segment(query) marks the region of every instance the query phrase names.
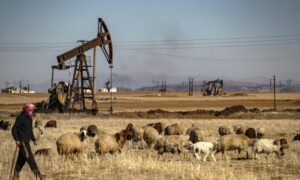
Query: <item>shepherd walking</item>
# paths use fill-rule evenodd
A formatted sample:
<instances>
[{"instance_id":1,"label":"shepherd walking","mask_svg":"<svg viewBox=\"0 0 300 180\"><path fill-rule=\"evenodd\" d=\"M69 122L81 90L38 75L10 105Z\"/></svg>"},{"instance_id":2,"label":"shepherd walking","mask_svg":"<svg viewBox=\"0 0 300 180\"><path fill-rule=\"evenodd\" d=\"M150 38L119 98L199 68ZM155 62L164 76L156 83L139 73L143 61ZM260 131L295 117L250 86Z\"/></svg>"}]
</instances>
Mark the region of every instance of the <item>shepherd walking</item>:
<instances>
[{"instance_id":1,"label":"shepherd walking","mask_svg":"<svg viewBox=\"0 0 300 180\"><path fill-rule=\"evenodd\" d=\"M30 140L32 140L36 145L35 139L33 135L32 120L32 114L34 109L34 105L30 103L26 103L23 108L23 110L19 116L17 117L12 129L12 133L13 137L16 142L16 148L19 148L18 156L16 164L14 168L14 172L13 179L15 180L19 179L19 174L22 168L26 162L28 163L31 169L35 176L40 178L41 180L45 180L45 176L41 174L39 170L33 155L30 144Z\"/></svg>"}]
</instances>

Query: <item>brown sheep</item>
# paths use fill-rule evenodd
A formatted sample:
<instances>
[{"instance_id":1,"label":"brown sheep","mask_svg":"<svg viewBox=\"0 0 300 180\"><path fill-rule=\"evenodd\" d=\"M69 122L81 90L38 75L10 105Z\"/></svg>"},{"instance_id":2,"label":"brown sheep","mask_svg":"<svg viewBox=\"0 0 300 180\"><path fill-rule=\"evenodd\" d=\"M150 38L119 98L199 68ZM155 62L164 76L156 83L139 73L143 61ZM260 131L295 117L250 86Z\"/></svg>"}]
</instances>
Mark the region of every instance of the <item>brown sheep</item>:
<instances>
[{"instance_id":1,"label":"brown sheep","mask_svg":"<svg viewBox=\"0 0 300 180\"><path fill-rule=\"evenodd\" d=\"M220 126L218 131L219 131L220 136L229 135L227 134L232 134L232 131L231 127L225 126Z\"/></svg>"},{"instance_id":2,"label":"brown sheep","mask_svg":"<svg viewBox=\"0 0 300 180\"><path fill-rule=\"evenodd\" d=\"M102 154L109 153L113 154L118 151L121 152L121 148L123 147L127 140L131 140L131 139L133 135L133 126L130 122L130 124L128 124L127 128L123 130L120 132L113 134L115 135L104 133L100 134L95 143L95 148L97 153Z\"/></svg>"},{"instance_id":3,"label":"brown sheep","mask_svg":"<svg viewBox=\"0 0 300 180\"><path fill-rule=\"evenodd\" d=\"M11 123L8 121L1 120L0 123L0 129L6 130L10 130L11 128Z\"/></svg>"},{"instance_id":4,"label":"brown sheep","mask_svg":"<svg viewBox=\"0 0 300 180\"><path fill-rule=\"evenodd\" d=\"M87 135L91 137L95 137L98 133L99 132L97 126L95 125L89 125L87 129Z\"/></svg>"},{"instance_id":5,"label":"brown sheep","mask_svg":"<svg viewBox=\"0 0 300 180\"><path fill-rule=\"evenodd\" d=\"M159 134L154 128L150 126L146 126L145 128L144 126L144 134L143 136L144 140L147 144L149 148L153 148L152 147L161 136Z\"/></svg>"},{"instance_id":6,"label":"brown sheep","mask_svg":"<svg viewBox=\"0 0 300 180\"><path fill-rule=\"evenodd\" d=\"M142 141L144 137L144 128L139 127L135 127L133 130L133 136L132 140L135 142Z\"/></svg>"},{"instance_id":7,"label":"brown sheep","mask_svg":"<svg viewBox=\"0 0 300 180\"><path fill-rule=\"evenodd\" d=\"M296 134L293 139L292 141L300 141L300 134Z\"/></svg>"},{"instance_id":8,"label":"brown sheep","mask_svg":"<svg viewBox=\"0 0 300 180\"><path fill-rule=\"evenodd\" d=\"M185 131L183 127L176 123L176 124L171 125L166 127L165 130L165 135L184 135Z\"/></svg>"},{"instance_id":9,"label":"brown sheep","mask_svg":"<svg viewBox=\"0 0 300 180\"><path fill-rule=\"evenodd\" d=\"M223 156L225 153L225 151L234 150L238 150L239 154L239 156L241 151L245 151L247 154L247 159L249 158L248 147L253 145L254 140L249 139L247 136L240 134L229 134L221 137L220 138L220 143L218 148L217 153L222 152Z\"/></svg>"},{"instance_id":10,"label":"brown sheep","mask_svg":"<svg viewBox=\"0 0 300 180\"><path fill-rule=\"evenodd\" d=\"M37 126L43 127L43 124L41 119L37 119L35 122L35 127L39 127Z\"/></svg>"},{"instance_id":11,"label":"brown sheep","mask_svg":"<svg viewBox=\"0 0 300 180\"><path fill-rule=\"evenodd\" d=\"M245 134L246 130L250 127L243 126L241 126L235 130L235 133L238 134Z\"/></svg>"},{"instance_id":12,"label":"brown sheep","mask_svg":"<svg viewBox=\"0 0 300 180\"><path fill-rule=\"evenodd\" d=\"M187 129L186 134L186 135L190 136L191 132L195 130L200 130L200 128L198 127L191 127Z\"/></svg>"},{"instance_id":13,"label":"brown sheep","mask_svg":"<svg viewBox=\"0 0 300 180\"><path fill-rule=\"evenodd\" d=\"M150 126L157 130L159 134L162 134L164 130L165 126L165 124L160 122L156 122L158 123L151 123L146 126Z\"/></svg>"},{"instance_id":14,"label":"brown sheep","mask_svg":"<svg viewBox=\"0 0 300 180\"><path fill-rule=\"evenodd\" d=\"M248 128L245 132L245 134L248 138L255 139L257 138L256 131L254 128Z\"/></svg>"},{"instance_id":15,"label":"brown sheep","mask_svg":"<svg viewBox=\"0 0 300 180\"><path fill-rule=\"evenodd\" d=\"M198 141L203 141L204 134L203 131L199 130L195 130L191 131L189 138L189 142L190 141L193 143L200 142Z\"/></svg>"},{"instance_id":16,"label":"brown sheep","mask_svg":"<svg viewBox=\"0 0 300 180\"><path fill-rule=\"evenodd\" d=\"M161 155L166 152L174 154L176 153L180 153L184 151L186 146L190 143L189 142L186 136L180 135L171 135L169 136L165 136L158 139L156 143L154 148L159 152L157 153Z\"/></svg>"},{"instance_id":17,"label":"brown sheep","mask_svg":"<svg viewBox=\"0 0 300 180\"><path fill-rule=\"evenodd\" d=\"M56 120L50 120L46 123L45 128L57 128L57 124Z\"/></svg>"}]
</instances>

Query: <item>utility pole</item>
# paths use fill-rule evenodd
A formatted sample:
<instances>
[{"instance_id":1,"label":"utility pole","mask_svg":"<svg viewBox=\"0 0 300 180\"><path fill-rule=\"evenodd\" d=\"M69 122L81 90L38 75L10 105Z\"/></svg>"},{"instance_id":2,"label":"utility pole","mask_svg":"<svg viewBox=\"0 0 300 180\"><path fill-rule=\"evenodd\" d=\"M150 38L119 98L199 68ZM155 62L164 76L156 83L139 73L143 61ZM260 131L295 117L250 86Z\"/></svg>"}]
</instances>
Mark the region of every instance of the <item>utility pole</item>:
<instances>
[{"instance_id":1,"label":"utility pole","mask_svg":"<svg viewBox=\"0 0 300 180\"><path fill-rule=\"evenodd\" d=\"M273 104L274 108L273 106L274 110L276 110L276 78L274 74L273 79L273 91L274 93Z\"/></svg>"},{"instance_id":2,"label":"utility pole","mask_svg":"<svg viewBox=\"0 0 300 180\"><path fill-rule=\"evenodd\" d=\"M112 85L112 73L113 65L111 64L109 65L110 71L110 92L109 90L111 97L111 103L110 112L112 115L113 111L113 104L112 91L111 91L113 86Z\"/></svg>"}]
</instances>

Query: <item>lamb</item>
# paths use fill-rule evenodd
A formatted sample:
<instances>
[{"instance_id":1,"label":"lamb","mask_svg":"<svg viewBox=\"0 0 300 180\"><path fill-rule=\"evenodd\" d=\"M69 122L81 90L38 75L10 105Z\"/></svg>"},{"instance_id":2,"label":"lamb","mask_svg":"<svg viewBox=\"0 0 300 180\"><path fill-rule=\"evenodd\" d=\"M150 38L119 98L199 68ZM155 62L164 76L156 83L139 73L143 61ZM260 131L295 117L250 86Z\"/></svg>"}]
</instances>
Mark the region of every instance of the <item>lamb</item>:
<instances>
[{"instance_id":1,"label":"lamb","mask_svg":"<svg viewBox=\"0 0 300 180\"><path fill-rule=\"evenodd\" d=\"M121 152L122 147L123 147L127 140L131 140L131 139L133 135L133 126L130 122L126 128L120 132L117 132L117 133L113 135L105 133L100 134L95 143L95 148L97 153L99 154L103 154L108 153L113 154L118 151Z\"/></svg>"},{"instance_id":2,"label":"lamb","mask_svg":"<svg viewBox=\"0 0 300 180\"><path fill-rule=\"evenodd\" d=\"M219 128L219 132L220 136L229 135L227 134L232 134L232 130L231 127L225 126L220 126Z\"/></svg>"},{"instance_id":3,"label":"lamb","mask_svg":"<svg viewBox=\"0 0 300 180\"><path fill-rule=\"evenodd\" d=\"M184 129L183 127L176 123L176 124L171 125L166 127L165 130L165 135L184 135L185 130Z\"/></svg>"},{"instance_id":4,"label":"lamb","mask_svg":"<svg viewBox=\"0 0 300 180\"><path fill-rule=\"evenodd\" d=\"M50 120L46 123L45 128L57 128L57 124L56 120Z\"/></svg>"},{"instance_id":5,"label":"lamb","mask_svg":"<svg viewBox=\"0 0 300 180\"><path fill-rule=\"evenodd\" d=\"M289 146L287 140L284 138L280 139L260 139L255 141L253 147L253 151L255 154L255 158L257 158L259 153L266 153L268 154L273 152L276 153L277 157L280 158L280 156L284 156L284 149L287 149Z\"/></svg>"},{"instance_id":6,"label":"lamb","mask_svg":"<svg viewBox=\"0 0 300 180\"><path fill-rule=\"evenodd\" d=\"M220 137L220 144L218 147L217 153L222 152L223 156L225 153L225 151L232 150L238 150L239 154L239 156L241 151L245 151L247 155L247 160L249 156L248 150L249 146L252 146L253 144L253 140L250 139L246 136L242 134L229 134Z\"/></svg>"},{"instance_id":7,"label":"lamb","mask_svg":"<svg viewBox=\"0 0 300 180\"><path fill-rule=\"evenodd\" d=\"M166 136L162 137L157 140L154 148L159 152L157 153L161 155L166 152L170 152L174 154L177 153L182 153L180 152L184 151L184 147L186 147L189 142L187 136L179 135L169 135L171 136Z\"/></svg>"},{"instance_id":8,"label":"lamb","mask_svg":"<svg viewBox=\"0 0 300 180\"><path fill-rule=\"evenodd\" d=\"M198 141L203 141L204 134L203 131L199 130L193 130L190 132L189 141L191 141L193 143L200 142Z\"/></svg>"},{"instance_id":9,"label":"lamb","mask_svg":"<svg viewBox=\"0 0 300 180\"><path fill-rule=\"evenodd\" d=\"M200 160L200 156L198 154L202 153L205 154L203 161L206 161L207 156L210 155L212 155L211 156L216 163L216 160L214 156L219 146L219 140L215 140L217 141L209 142L199 142L192 144L194 143L189 143L187 147L188 149L193 151L195 157L199 160Z\"/></svg>"},{"instance_id":10,"label":"lamb","mask_svg":"<svg viewBox=\"0 0 300 180\"><path fill-rule=\"evenodd\" d=\"M83 130L79 132L81 133L67 133L62 135L58 138L56 142L58 154L61 155L75 154L83 152L87 147L88 146L87 139L87 134L86 130Z\"/></svg>"}]
</instances>

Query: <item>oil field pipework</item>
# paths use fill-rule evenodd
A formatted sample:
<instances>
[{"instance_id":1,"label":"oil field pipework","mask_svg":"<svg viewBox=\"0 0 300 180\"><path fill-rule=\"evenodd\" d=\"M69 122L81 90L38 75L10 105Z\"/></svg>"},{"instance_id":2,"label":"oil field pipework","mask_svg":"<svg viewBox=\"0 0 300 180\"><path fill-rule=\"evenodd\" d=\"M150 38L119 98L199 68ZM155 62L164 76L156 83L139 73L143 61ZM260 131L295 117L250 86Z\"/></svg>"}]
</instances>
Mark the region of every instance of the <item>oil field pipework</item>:
<instances>
[{"instance_id":1,"label":"oil field pipework","mask_svg":"<svg viewBox=\"0 0 300 180\"><path fill-rule=\"evenodd\" d=\"M98 18L98 30L97 37L89 41L84 41L81 45L74 48L68 51L57 56L58 66L52 66L51 88L50 95L49 102L42 106L41 110L48 110L55 99L58 108L60 112L69 110L74 111L78 110L81 111L91 111L94 113L98 113L98 106L96 101L95 92L95 70L95 51L97 46L100 47L110 67L112 67L113 61L113 51L112 40L108 29L104 21L100 18ZM64 90L58 90L57 88L61 88L63 83L59 83L61 86L53 85L53 73L54 69L63 70L71 68L71 66L66 65L66 62L70 62L74 57L75 59L74 65L72 66L74 70L72 78L70 82ZM84 53L94 48L94 57L93 66L88 65L86 56ZM93 67L93 76L91 76L89 68ZM88 101L92 101L91 102L89 107ZM38 112L39 108L37 104Z\"/></svg>"}]
</instances>

